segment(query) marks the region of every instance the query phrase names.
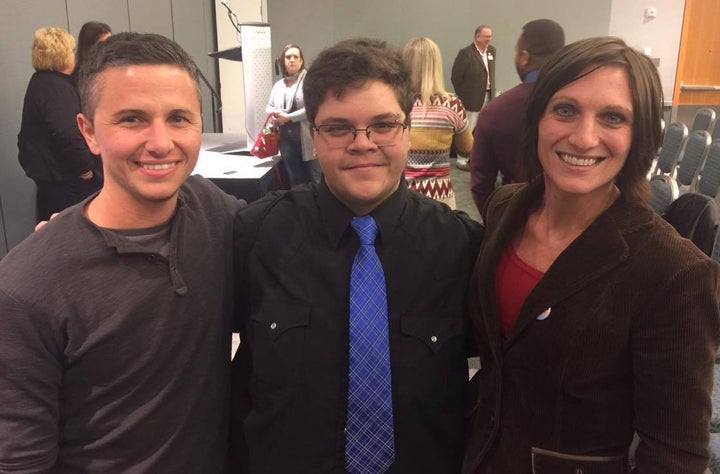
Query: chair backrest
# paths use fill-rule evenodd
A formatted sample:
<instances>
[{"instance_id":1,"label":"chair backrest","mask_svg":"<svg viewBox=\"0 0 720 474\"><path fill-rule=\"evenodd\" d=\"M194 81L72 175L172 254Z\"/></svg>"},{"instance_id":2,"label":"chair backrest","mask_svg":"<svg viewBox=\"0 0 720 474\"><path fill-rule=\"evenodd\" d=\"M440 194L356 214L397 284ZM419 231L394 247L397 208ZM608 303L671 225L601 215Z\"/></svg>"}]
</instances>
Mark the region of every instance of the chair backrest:
<instances>
[{"instance_id":1,"label":"chair backrest","mask_svg":"<svg viewBox=\"0 0 720 474\"><path fill-rule=\"evenodd\" d=\"M716 261L720 262L720 232L716 232L715 240L711 254L711 257ZM716 364L717 362L717 357L716 359Z\"/></svg>"},{"instance_id":2,"label":"chair backrest","mask_svg":"<svg viewBox=\"0 0 720 474\"><path fill-rule=\"evenodd\" d=\"M708 150L704 165L697 185L698 192L714 198L716 197L720 188L720 138L713 140Z\"/></svg>"},{"instance_id":3,"label":"chair backrest","mask_svg":"<svg viewBox=\"0 0 720 474\"><path fill-rule=\"evenodd\" d=\"M653 174L671 174L679 159L680 153L688 135L688 130L686 124L679 122L673 122L665 129L662 145Z\"/></svg>"},{"instance_id":4,"label":"chair backrest","mask_svg":"<svg viewBox=\"0 0 720 474\"><path fill-rule=\"evenodd\" d=\"M717 231L720 224L720 205L711 197L697 193L688 193L682 195L668 206L663 218L675 228L680 235L690 240L702 251L708 256L712 256Z\"/></svg>"},{"instance_id":5,"label":"chair backrest","mask_svg":"<svg viewBox=\"0 0 720 474\"><path fill-rule=\"evenodd\" d=\"M651 178L649 183L651 191L651 194L648 200L649 205L658 215L663 216L665 213L669 205L679 197L679 188L674 178L668 175L656 175Z\"/></svg>"},{"instance_id":6,"label":"chair backrest","mask_svg":"<svg viewBox=\"0 0 720 474\"><path fill-rule=\"evenodd\" d=\"M691 132L699 130L704 130L709 132L712 124L715 119L716 113L712 108L701 108L696 111L691 128Z\"/></svg>"},{"instance_id":7,"label":"chair backrest","mask_svg":"<svg viewBox=\"0 0 720 474\"><path fill-rule=\"evenodd\" d=\"M696 130L687 140L685 146L681 155L680 162L677 168L677 173L676 177L677 181L680 186L692 186L701 168L711 142L710 134L705 130Z\"/></svg>"},{"instance_id":8,"label":"chair backrest","mask_svg":"<svg viewBox=\"0 0 720 474\"><path fill-rule=\"evenodd\" d=\"M720 139L720 118L717 118L714 124L713 129L711 136L713 140L718 139Z\"/></svg>"}]
</instances>

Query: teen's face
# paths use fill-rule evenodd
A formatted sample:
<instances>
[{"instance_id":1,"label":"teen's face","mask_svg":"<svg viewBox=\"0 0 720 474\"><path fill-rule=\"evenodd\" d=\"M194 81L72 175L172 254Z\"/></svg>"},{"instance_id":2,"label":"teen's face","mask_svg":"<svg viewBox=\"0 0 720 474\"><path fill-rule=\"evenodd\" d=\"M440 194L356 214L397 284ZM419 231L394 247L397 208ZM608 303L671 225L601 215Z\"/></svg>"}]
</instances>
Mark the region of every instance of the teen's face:
<instances>
[{"instance_id":1,"label":"teen's face","mask_svg":"<svg viewBox=\"0 0 720 474\"><path fill-rule=\"evenodd\" d=\"M178 189L195 167L199 153L201 138L201 117L200 104L194 80L185 69L169 65L136 65L114 67L101 72L96 83L99 88L92 124L83 114L78 116L78 124L92 152L101 155L104 174L104 185L101 195L112 198L116 208L139 210L162 203L169 203L174 206Z\"/></svg>"},{"instance_id":2,"label":"teen's face","mask_svg":"<svg viewBox=\"0 0 720 474\"><path fill-rule=\"evenodd\" d=\"M285 63L285 67L289 75L295 74L299 71L303 64L303 60L300 56L300 52L298 48L289 48L285 53L284 59Z\"/></svg>"},{"instance_id":3,"label":"teen's face","mask_svg":"<svg viewBox=\"0 0 720 474\"><path fill-rule=\"evenodd\" d=\"M328 187L337 198L357 215L366 215L380 204L398 188L410 146L409 134L408 130L400 130L389 145L377 146L363 131L357 132L354 140L344 147L336 147L329 145L323 136L313 133L313 144ZM380 123L405 122L405 115L393 89L388 85L378 80L371 80L360 86L348 89L340 98L329 92L318 109L315 121L315 126L330 125L349 125L356 128L361 128Z\"/></svg>"},{"instance_id":4,"label":"teen's face","mask_svg":"<svg viewBox=\"0 0 720 474\"><path fill-rule=\"evenodd\" d=\"M627 73L624 68L615 66L601 67L560 89L551 98L539 123L538 134L538 156L544 172L546 191L555 191L568 194L605 195L626 162L632 139L633 107ZM593 69L594 65L583 72Z\"/></svg>"}]
</instances>

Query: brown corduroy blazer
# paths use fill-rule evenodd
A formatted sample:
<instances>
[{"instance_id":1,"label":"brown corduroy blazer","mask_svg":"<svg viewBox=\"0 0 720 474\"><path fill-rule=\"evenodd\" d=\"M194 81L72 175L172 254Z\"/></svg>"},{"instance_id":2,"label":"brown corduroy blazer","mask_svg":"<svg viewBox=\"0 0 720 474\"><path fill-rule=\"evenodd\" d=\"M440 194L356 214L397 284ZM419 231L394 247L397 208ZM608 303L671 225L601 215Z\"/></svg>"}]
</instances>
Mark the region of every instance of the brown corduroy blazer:
<instances>
[{"instance_id":1,"label":"brown corduroy blazer","mask_svg":"<svg viewBox=\"0 0 720 474\"><path fill-rule=\"evenodd\" d=\"M481 356L477 395L463 472L474 474L481 463L488 473L627 473L627 455L634 431L642 438L634 456L639 473L702 473L707 464L713 366L720 336L718 305L719 266L644 205L627 203L622 196L590 225L557 259L528 296L508 339L502 342L496 310L495 269L503 250L525 223L531 210L542 197L543 185L541 179L531 184L507 185L494 193L485 209L486 232L469 291L469 306ZM550 315L537 319L550 307Z\"/></svg>"}]
</instances>

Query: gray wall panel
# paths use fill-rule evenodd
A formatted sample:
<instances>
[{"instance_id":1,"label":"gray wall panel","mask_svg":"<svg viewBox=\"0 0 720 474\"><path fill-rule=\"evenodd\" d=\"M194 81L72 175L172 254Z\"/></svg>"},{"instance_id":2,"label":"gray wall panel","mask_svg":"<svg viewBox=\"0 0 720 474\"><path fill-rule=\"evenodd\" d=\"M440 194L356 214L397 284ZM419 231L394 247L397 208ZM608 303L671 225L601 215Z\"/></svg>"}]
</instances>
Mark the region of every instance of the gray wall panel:
<instances>
[{"instance_id":1,"label":"gray wall panel","mask_svg":"<svg viewBox=\"0 0 720 474\"><path fill-rule=\"evenodd\" d=\"M569 42L588 36L608 34L612 0L577 2L569 0L551 0L544 2L529 0L506 0L499 2L492 0L453 0L443 8L434 0L367 0L363 2L320 0L306 3L299 9L295 0L268 0L268 20L272 27L273 54L277 55L284 44L294 42L301 46L309 63L324 48L343 38L358 36L379 37L401 48L413 36L428 36L438 44L443 54L446 85L451 91L450 70L455 56L459 49L471 43L475 27L482 23L493 27L493 43L497 49L496 78L498 89L505 90L517 84L519 80L513 65L514 46L521 26L528 21L539 18L552 18L564 26Z\"/></svg>"},{"instance_id":2,"label":"gray wall panel","mask_svg":"<svg viewBox=\"0 0 720 474\"><path fill-rule=\"evenodd\" d=\"M130 24L130 30L135 32L146 33L156 33L170 38L174 38L172 11L172 4L171 0L155 0L151 1L143 0L127 0L128 4Z\"/></svg>"},{"instance_id":3,"label":"gray wall panel","mask_svg":"<svg viewBox=\"0 0 720 474\"><path fill-rule=\"evenodd\" d=\"M114 32L129 31L129 22L128 5L125 0L120 1L116 0L112 1L92 0L66 0L67 5L70 33L74 35L76 39L83 24L89 21L98 21L108 24Z\"/></svg>"}]
</instances>

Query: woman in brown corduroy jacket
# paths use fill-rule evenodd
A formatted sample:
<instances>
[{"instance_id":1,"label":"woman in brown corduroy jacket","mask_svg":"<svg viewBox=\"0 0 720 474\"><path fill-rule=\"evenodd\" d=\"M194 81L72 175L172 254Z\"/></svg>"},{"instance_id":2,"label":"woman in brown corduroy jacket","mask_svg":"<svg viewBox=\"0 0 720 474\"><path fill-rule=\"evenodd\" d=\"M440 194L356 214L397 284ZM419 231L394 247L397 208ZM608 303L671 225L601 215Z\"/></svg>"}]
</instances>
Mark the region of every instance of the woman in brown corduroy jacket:
<instances>
[{"instance_id":1,"label":"woman in brown corduroy jacket","mask_svg":"<svg viewBox=\"0 0 720 474\"><path fill-rule=\"evenodd\" d=\"M713 363L720 336L718 305L719 267L646 206L648 191L646 176L661 139L662 92L656 68L649 59L616 38L589 38L564 47L543 69L528 104L526 127L526 157L529 170L535 169L529 184L503 186L492 195L483 212L487 230L470 289L469 304L481 354L481 367L464 468L465 473L537 474L624 473L634 468L641 473L702 473L707 466ZM629 454L634 433L640 440L636 450Z\"/></svg>"}]
</instances>

